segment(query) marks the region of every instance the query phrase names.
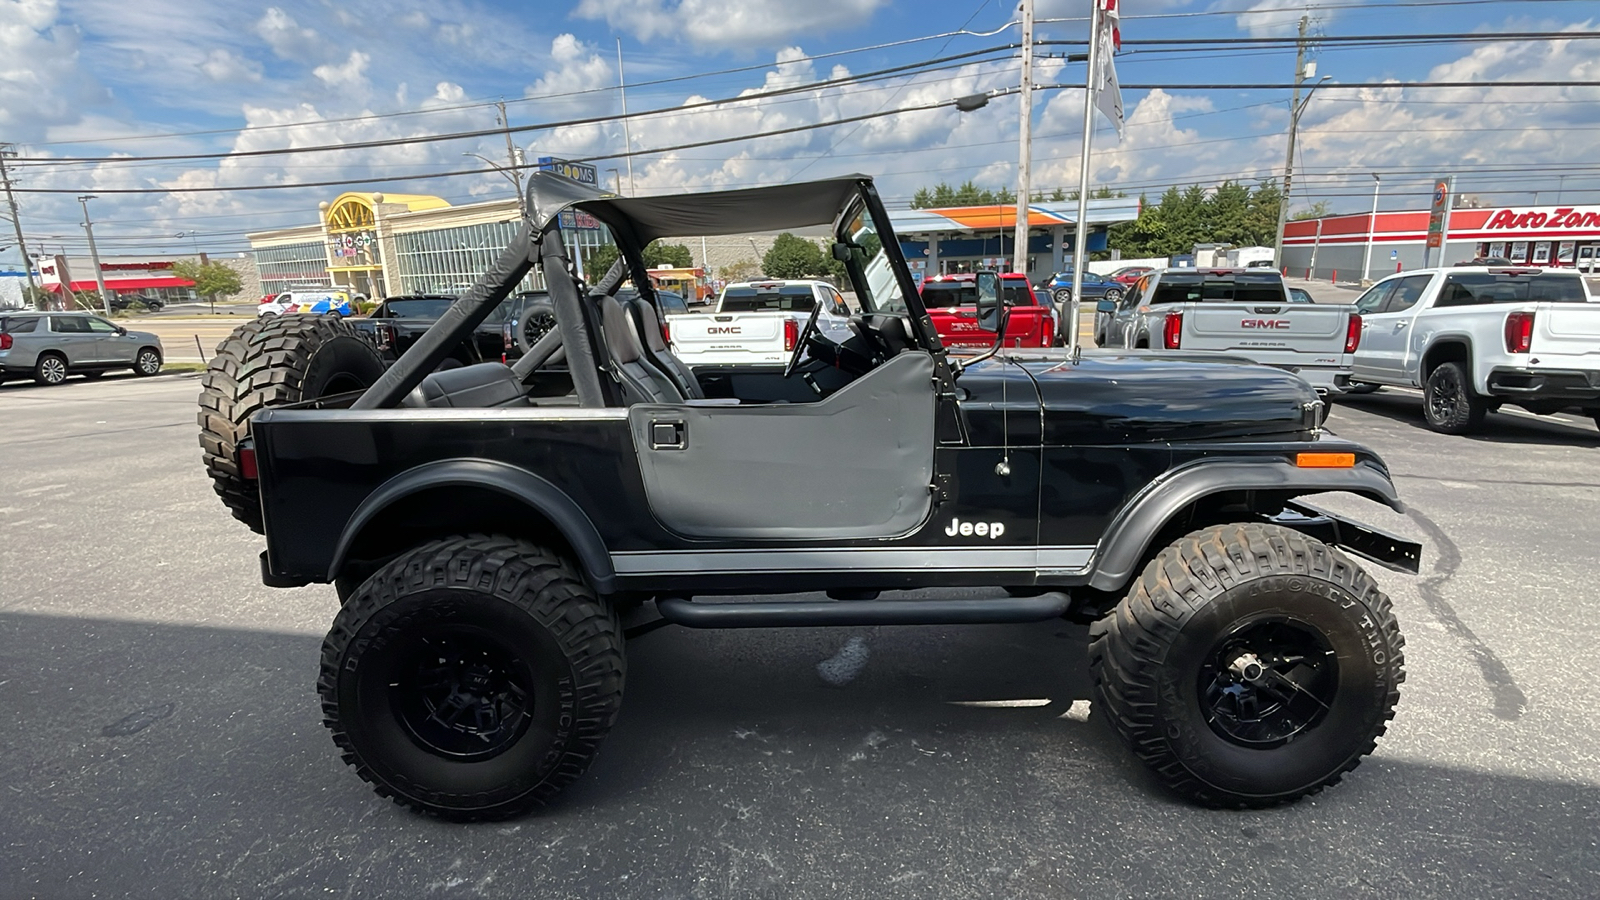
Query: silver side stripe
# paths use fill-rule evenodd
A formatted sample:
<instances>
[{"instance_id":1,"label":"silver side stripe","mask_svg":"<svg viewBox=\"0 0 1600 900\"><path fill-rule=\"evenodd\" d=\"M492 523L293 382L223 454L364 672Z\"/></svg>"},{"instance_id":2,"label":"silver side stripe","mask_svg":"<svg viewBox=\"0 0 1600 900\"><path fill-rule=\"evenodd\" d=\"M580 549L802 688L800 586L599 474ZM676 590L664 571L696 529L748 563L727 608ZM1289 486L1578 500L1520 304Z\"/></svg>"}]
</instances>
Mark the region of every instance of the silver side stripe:
<instances>
[{"instance_id":1,"label":"silver side stripe","mask_svg":"<svg viewBox=\"0 0 1600 900\"><path fill-rule=\"evenodd\" d=\"M1093 556L1094 546L1032 547L799 548L787 550L758 549L671 551L627 551L610 553L616 573L622 575L812 571L845 571L855 569L883 571L1031 571L1037 569L1077 570L1086 567Z\"/></svg>"}]
</instances>

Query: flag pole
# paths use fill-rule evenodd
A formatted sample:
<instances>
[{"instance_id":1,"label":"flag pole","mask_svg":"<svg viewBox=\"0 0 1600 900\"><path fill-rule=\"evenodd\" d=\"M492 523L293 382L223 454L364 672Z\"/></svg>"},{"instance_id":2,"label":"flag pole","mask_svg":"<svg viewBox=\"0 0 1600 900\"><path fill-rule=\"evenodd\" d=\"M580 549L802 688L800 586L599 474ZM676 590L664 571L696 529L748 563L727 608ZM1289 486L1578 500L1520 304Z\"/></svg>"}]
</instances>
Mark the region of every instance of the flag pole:
<instances>
[{"instance_id":1,"label":"flag pole","mask_svg":"<svg viewBox=\"0 0 1600 900\"><path fill-rule=\"evenodd\" d=\"M1021 115L1019 137L1019 173L1014 230L1014 247L1012 271L1028 274L1027 260L1028 256L1029 210L1031 187L1031 125L1033 60L1034 0L1022 0L1022 56L1020 90Z\"/></svg>"},{"instance_id":2,"label":"flag pole","mask_svg":"<svg viewBox=\"0 0 1600 900\"><path fill-rule=\"evenodd\" d=\"M1086 264L1087 220L1090 171L1090 154L1093 129L1094 99L1100 50L1101 0L1092 0L1084 109L1077 212L1074 224L1074 249L1072 260L1071 292L1067 320L1064 324L1067 331L1068 348L1074 351L1078 349L1082 282Z\"/></svg>"}]
</instances>

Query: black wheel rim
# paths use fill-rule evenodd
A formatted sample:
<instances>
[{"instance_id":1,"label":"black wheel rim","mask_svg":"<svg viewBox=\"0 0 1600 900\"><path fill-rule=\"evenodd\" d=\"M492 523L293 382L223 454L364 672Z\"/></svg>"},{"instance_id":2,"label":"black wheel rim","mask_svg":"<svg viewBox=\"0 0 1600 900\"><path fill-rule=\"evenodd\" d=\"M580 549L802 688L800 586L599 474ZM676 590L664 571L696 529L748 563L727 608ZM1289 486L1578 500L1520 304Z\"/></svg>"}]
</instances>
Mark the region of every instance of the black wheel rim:
<instances>
[{"instance_id":1,"label":"black wheel rim","mask_svg":"<svg viewBox=\"0 0 1600 900\"><path fill-rule=\"evenodd\" d=\"M1254 749L1268 749L1285 744L1318 725L1327 716L1338 690L1338 664L1333 649L1321 632L1307 623L1287 618L1268 618L1243 623L1217 642L1199 671L1198 692L1201 710L1212 730L1229 742Z\"/></svg>"},{"instance_id":2,"label":"black wheel rim","mask_svg":"<svg viewBox=\"0 0 1600 900\"><path fill-rule=\"evenodd\" d=\"M482 761L498 755L517 743L532 722L533 689L531 672L508 647L484 630L458 626L418 639L410 651L399 656L389 686L392 708L403 729L419 747L435 755L459 761Z\"/></svg>"},{"instance_id":3,"label":"black wheel rim","mask_svg":"<svg viewBox=\"0 0 1600 900\"><path fill-rule=\"evenodd\" d=\"M1430 390L1428 400L1428 408L1435 422L1447 422L1452 418L1460 400L1460 387L1452 372L1448 370L1440 370L1430 380Z\"/></svg>"},{"instance_id":4,"label":"black wheel rim","mask_svg":"<svg viewBox=\"0 0 1600 900\"><path fill-rule=\"evenodd\" d=\"M548 311L538 311L528 314L525 318L523 324L523 335L529 349L557 326L554 314Z\"/></svg>"}]
</instances>

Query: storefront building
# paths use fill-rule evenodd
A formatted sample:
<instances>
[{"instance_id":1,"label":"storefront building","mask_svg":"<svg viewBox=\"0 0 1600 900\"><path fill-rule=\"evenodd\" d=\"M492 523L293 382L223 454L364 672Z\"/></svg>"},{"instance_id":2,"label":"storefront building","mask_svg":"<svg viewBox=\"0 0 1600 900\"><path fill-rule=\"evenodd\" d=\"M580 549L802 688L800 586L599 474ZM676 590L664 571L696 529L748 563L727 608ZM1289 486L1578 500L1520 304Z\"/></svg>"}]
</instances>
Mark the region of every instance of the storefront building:
<instances>
[{"instance_id":1,"label":"storefront building","mask_svg":"<svg viewBox=\"0 0 1600 900\"><path fill-rule=\"evenodd\" d=\"M248 235L265 294L294 289L340 287L357 296L375 298L420 293L460 293L490 267L520 227L521 213L517 200L510 199L455 206L435 196L348 192L319 206L320 224ZM563 231L579 258L611 240L599 223L586 214L568 212L562 219ZM539 289L536 275L531 275L524 288Z\"/></svg>"},{"instance_id":2,"label":"storefront building","mask_svg":"<svg viewBox=\"0 0 1600 900\"><path fill-rule=\"evenodd\" d=\"M107 291L115 295L152 296L169 303L195 300L194 282L180 278L171 271L175 259L153 259L129 256L102 256L100 267ZM74 293L99 291L93 261L89 258L55 256L37 257L40 285L44 290L60 295L64 283ZM206 254L178 258L203 263L207 261Z\"/></svg>"},{"instance_id":3,"label":"storefront building","mask_svg":"<svg viewBox=\"0 0 1600 900\"><path fill-rule=\"evenodd\" d=\"M1577 268L1586 273L1600 274L1600 206L1550 206L1452 210L1442 246L1432 250L1427 264L1450 265L1477 258L1504 258L1516 265ZM1424 265L1429 214L1427 210L1336 216L1289 222L1284 233L1284 263L1289 275L1351 281L1364 278L1374 280L1402 269L1413 269ZM1370 244L1370 265L1366 273L1362 272Z\"/></svg>"},{"instance_id":4,"label":"storefront building","mask_svg":"<svg viewBox=\"0 0 1600 900\"><path fill-rule=\"evenodd\" d=\"M984 268L1011 268L1017 208L1013 204L892 211L890 217L912 271L919 277L973 271ZM1078 202L1034 203L1028 207L1027 274L1035 281L1064 270L1071 260ZM1139 212L1138 198L1089 199L1087 251L1106 251L1108 226L1137 219Z\"/></svg>"}]
</instances>

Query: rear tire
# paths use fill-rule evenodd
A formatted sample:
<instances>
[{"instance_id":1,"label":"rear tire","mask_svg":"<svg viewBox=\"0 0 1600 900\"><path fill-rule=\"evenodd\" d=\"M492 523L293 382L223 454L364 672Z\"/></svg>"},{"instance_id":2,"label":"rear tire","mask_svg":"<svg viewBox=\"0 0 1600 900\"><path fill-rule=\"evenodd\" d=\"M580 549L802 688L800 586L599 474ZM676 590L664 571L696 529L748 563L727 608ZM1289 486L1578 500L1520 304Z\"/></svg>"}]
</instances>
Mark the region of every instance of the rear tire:
<instances>
[{"instance_id":1,"label":"rear tire","mask_svg":"<svg viewBox=\"0 0 1600 900\"><path fill-rule=\"evenodd\" d=\"M1123 297L1123 291L1116 288L1112 288L1105 291L1104 299L1116 303L1120 303Z\"/></svg>"},{"instance_id":2,"label":"rear tire","mask_svg":"<svg viewBox=\"0 0 1600 900\"><path fill-rule=\"evenodd\" d=\"M65 381L68 374L68 367L66 359L57 353L43 353L37 358L33 376L35 382L41 385L50 386L58 385Z\"/></svg>"},{"instance_id":3,"label":"rear tire","mask_svg":"<svg viewBox=\"0 0 1600 900\"><path fill-rule=\"evenodd\" d=\"M339 612L325 641L318 687L326 724L347 763L381 795L420 812L463 821L506 818L542 806L586 770L618 714L625 676L624 639L614 610L594 594L570 564L552 551L512 538L479 535L439 539L398 557L364 581Z\"/></svg>"},{"instance_id":4,"label":"rear tire","mask_svg":"<svg viewBox=\"0 0 1600 900\"><path fill-rule=\"evenodd\" d=\"M1052 293L1052 298L1058 303L1065 304L1070 303L1072 296L1070 288L1059 288Z\"/></svg>"},{"instance_id":5,"label":"rear tire","mask_svg":"<svg viewBox=\"0 0 1600 900\"><path fill-rule=\"evenodd\" d=\"M203 378L198 419L205 466L215 490L232 514L258 534L263 528L257 484L242 477L236 458L237 444L249 434L249 418L261 410L368 387L383 373L385 366L374 347L343 320L315 315L266 316L240 326L220 344Z\"/></svg>"},{"instance_id":6,"label":"rear tire","mask_svg":"<svg viewBox=\"0 0 1600 900\"><path fill-rule=\"evenodd\" d=\"M1198 530L1160 551L1112 613L1091 626L1089 653L1097 699L1115 730L1168 788L1194 802L1211 807L1261 808L1292 801L1335 783L1372 751L1393 715L1403 677L1402 638L1389 600L1346 555L1289 528L1259 524L1232 524Z\"/></svg>"},{"instance_id":7,"label":"rear tire","mask_svg":"<svg viewBox=\"0 0 1600 900\"><path fill-rule=\"evenodd\" d=\"M1487 401L1473 393L1471 381L1463 364L1453 361L1441 363L1430 373L1424 386L1424 417L1429 428L1441 433L1458 435L1470 433L1480 427L1487 412Z\"/></svg>"}]
</instances>

